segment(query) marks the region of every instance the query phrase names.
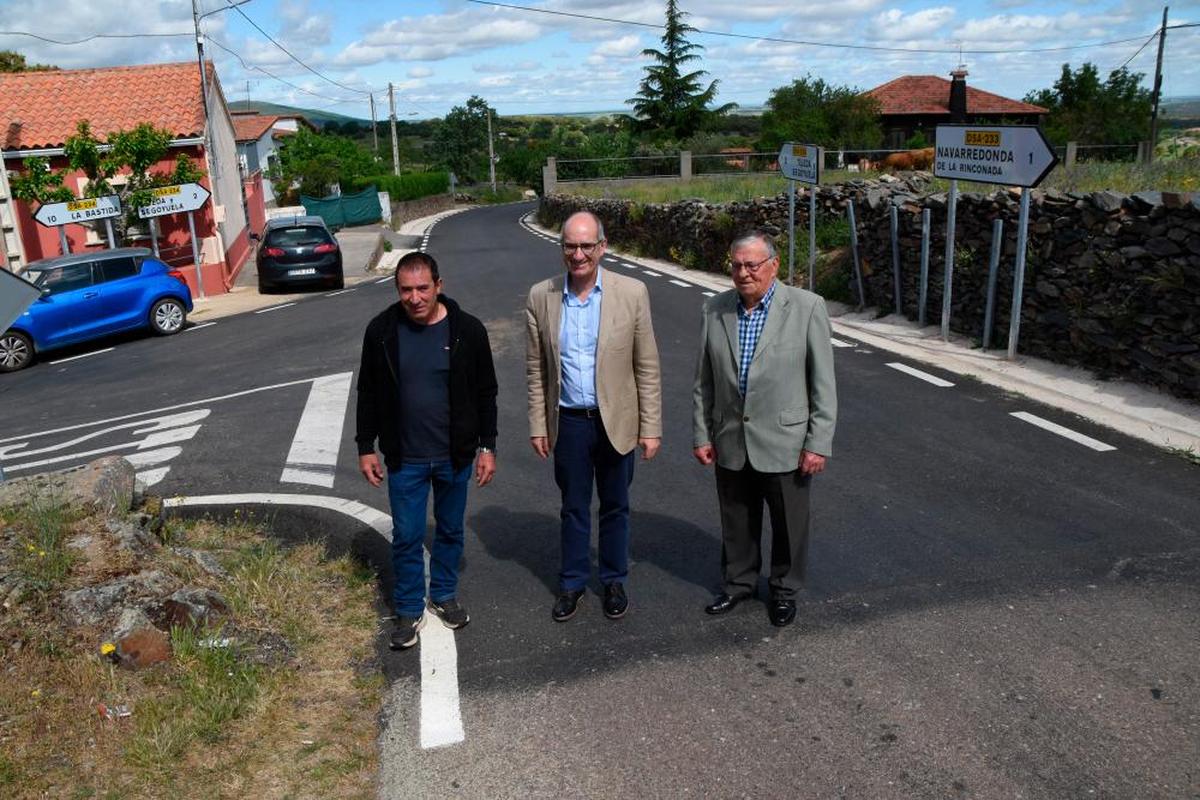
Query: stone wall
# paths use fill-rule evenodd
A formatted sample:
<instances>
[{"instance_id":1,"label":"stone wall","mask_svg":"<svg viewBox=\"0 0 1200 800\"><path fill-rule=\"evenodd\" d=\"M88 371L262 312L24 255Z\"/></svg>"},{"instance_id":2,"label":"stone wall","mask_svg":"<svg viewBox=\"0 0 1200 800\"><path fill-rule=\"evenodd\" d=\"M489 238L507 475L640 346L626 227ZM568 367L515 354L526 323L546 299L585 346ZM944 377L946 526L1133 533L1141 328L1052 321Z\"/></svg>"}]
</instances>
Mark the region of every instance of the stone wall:
<instances>
[{"instance_id":1,"label":"stone wall","mask_svg":"<svg viewBox=\"0 0 1200 800\"><path fill-rule=\"evenodd\" d=\"M1019 352L1088 368L1105 377L1119 377L1161 387L1180 397L1200 399L1200 196L1149 192L1128 196L1106 191L1083 195L1034 191L1032 196ZM891 314L894 304L889 215L892 204L898 208L903 313L912 320L918 317L921 210L932 209L927 324L937 324L941 314L946 222L946 194L925 194L928 179L919 173L904 179L852 181L818 188L818 214L844 214L847 203L854 200L867 305ZM543 224L556 227L574 210L586 208L598 213L613 244L701 269L724 270L728 244L735 232L755 226L786 240L788 198L784 195L746 202L711 204L699 200L638 206L631 202L552 195L543 199L538 215ZM950 329L981 341L993 219L1004 219L1004 240L997 285L992 346L1007 346L1020 192L1002 190L987 194L959 194ZM797 238L807 229L807 196L797 197Z\"/></svg>"}]
</instances>

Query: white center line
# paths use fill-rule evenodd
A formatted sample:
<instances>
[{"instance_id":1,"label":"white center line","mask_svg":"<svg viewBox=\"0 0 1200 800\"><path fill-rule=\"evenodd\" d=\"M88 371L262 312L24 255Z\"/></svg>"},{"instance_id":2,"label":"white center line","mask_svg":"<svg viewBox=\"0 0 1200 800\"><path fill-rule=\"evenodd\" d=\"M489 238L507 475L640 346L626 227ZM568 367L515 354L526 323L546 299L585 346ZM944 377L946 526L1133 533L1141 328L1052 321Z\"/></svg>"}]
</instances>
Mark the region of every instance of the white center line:
<instances>
[{"instance_id":1,"label":"white center line","mask_svg":"<svg viewBox=\"0 0 1200 800\"><path fill-rule=\"evenodd\" d=\"M703 291L702 293L704 296L711 297L715 296L715 293L711 291Z\"/></svg>"},{"instance_id":2,"label":"white center line","mask_svg":"<svg viewBox=\"0 0 1200 800\"><path fill-rule=\"evenodd\" d=\"M189 327L185 329L185 332L190 331L194 331L202 329L213 326L217 324L216 322L208 322Z\"/></svg>"},{"instance_id":3,"label":"white center line","mask_svg":"<svg viewBox=\"0 0 1200 800\"><path fill-rule=\"evenodd\" d=\"M314 380L285 464L280 478L281 482L309 484L329 488L333 487L345 413L351 387L353 373L347 372Z\"/></svg>"},{"instance_id":4,"label":"white center line","mask_svg":"<svg viewBox=\"0 0 1200 800\"><path fill-rule=\"evenodd\" d=\"M283 304L266 308L254 312L252 313L259 314L267 313L292 306L296 304L295 302L291 302Z\"/></svg>"},{"instance_id":5,"label":"white center line","mask_svg":"<svg viewBox=\"0 0 1200 800\"><path fill-rule=\"evenodd\" d=\"M1117 448L1030 413L1026 412L1011 412L1012 416L1041 428L1059 435L1099 452L1115 451Z\"/></svg>"},{"instance_id":6,"label":"white center line","mask_svg":"<svg viewBox=\"0 0 1200 800\"><path fill-rule=\"evenodd\" d=\"M621 266L631 269L637 269L639 265L624 262L620 262Z\"/></svg>"},{"instance_id":7,"label":"white center line","mask_svg":"<svg viewBox=\"0 0 1200 800\"><path fill-rule=\"evenodd\" d=\"M355 291L353 287L344 289L325 294L326 297L331 297Z\"/></svg>"},{"instance_id":8,"label":"white center line","mask_svg":"<svg viewBox=\"0 0 1200 800\"><path fill-rule=\"evenodd\" d=\"M650 270L643 270L644 274L649 276L656 277L661 277L661 274Z\"/></svg>"},{"instance_id":9,"label":"white center line","mask_svg":"<svg viewBox=\"0 0 1200 800\"><path fill-rule=\"evenodd\" d=\"M952 387L954 384L941 378L898 362L890 362L887 366L942 388Z\"/></svg>"},{"instance_id":10,"label":"white center line","mask_svg":"<svg viewBox=\"0 0 1200 800\"><path fill-rule=\"evenodd\" d=\"M394 280L393 276L389 276L387 277L373 282L377 285L390 282Z\"/></svg>"},{"instance_id":11,"label":"white center line","mask_svg":"<svg viewBox=\"0 0 1200 800\"><path fill-rule=\"evenodd\" d=\"M52 365L66 363L72 361L97 355L110 352L115 348L110 347L105 349L60 359L48 363Z\"/></svg>"},{"instance_id":12,"label":"white center line","mask_svg":"<svg viewBox=\"0 0 1200 800\"><path fill-rule=\"evenodd\" d=\"M675 279L670 279L669 282L675 285L680 286L686 288L694 288L693 285L686 282Z\"/></svg>"},{"instance_id":13,"label":"white center line","mask_svg":"<svg viewBox=\"0 0 1200 800\"><path fill-rule=\"evenodd\" d=\"M830 341L834 347L845 348L851 348L855 346L853 343L831 337Z\"/></svg>"}]
</instances>

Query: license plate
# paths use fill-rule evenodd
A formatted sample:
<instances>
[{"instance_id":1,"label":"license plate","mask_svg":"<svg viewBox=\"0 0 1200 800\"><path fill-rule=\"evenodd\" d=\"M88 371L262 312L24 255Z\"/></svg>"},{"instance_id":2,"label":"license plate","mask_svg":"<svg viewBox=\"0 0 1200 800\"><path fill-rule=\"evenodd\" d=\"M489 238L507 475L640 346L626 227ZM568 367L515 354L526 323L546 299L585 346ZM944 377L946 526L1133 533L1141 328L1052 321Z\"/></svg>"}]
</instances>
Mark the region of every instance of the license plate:
<instances>
[{"instance_id":1,"label":"license plate","mask_svg":"<svg viewBox=\"0 0 1200 800\"><path fill-rule=\"evenodd\" d=\"M296 276L315 275L317 271L315 268L306 268L302 269L293 269L288 271L288 276Z\"/></svg>"}]
</instances>

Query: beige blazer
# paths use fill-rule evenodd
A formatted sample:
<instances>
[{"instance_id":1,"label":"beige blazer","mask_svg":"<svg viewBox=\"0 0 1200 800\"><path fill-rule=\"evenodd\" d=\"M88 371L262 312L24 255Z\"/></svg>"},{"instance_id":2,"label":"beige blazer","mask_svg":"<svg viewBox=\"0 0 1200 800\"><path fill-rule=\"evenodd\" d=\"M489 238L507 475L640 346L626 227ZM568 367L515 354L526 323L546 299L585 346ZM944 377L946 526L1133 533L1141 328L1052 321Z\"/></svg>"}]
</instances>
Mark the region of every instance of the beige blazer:
<instances>
[{"instance_id":1,"label":"beige blazer","mask_svg":"<svg viewBox=\"0 0 1200 800\"><path fill-rule=\"evenodd\" d=\"M642 282L605 269L602 280L603 284L596 361L596 392L602 423L612 445L622 455L636 448L638 438L660 438L662 429L660 363L651 321L648 291ZM526 310L527 326L526 371L528 390L528 412L531 437L546 436L552 448L557 438L561 380L560 335L564 274L534 285L529 293Z\"/></svg>"},{"instance_id":2,"label":"beige blazer","mask_svg":"<svg viewBox=\"0 0 1200 800\"><path fill-rule=\"evenodd\" d=\"M750 365L747 396L742 400L738 385L739 348L737 322L738 293L732 289L709 299L704 305L701 344L693 393L694 447L712 443L719 466L737 471L747 464L760 472L789 472L798 468L802 449L824 456L831 456L837 404L830 325L824 300L814 293L777 283L767 318Z\"/></svg>"}]
</instances>

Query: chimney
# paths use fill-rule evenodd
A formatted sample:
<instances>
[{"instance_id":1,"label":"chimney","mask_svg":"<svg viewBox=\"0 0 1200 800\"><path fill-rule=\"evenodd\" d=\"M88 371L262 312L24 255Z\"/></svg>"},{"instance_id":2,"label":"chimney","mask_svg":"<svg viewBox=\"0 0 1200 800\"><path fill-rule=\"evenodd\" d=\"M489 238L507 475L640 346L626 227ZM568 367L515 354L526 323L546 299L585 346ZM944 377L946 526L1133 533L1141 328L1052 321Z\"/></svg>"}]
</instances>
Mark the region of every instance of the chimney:
<instances>
[{"instance_id":1,"label":"chimney","mask_svg":"<svg viewBox=\"0 0 1200 800\"><path fill-rule=\"evenodd\" d=\"M964 65L959 65L959 67L950 73L952 79L949 98L950 123L962 123L966 121L967 105L966 77L968 73Z\"/></svg>"}]
</instances>

